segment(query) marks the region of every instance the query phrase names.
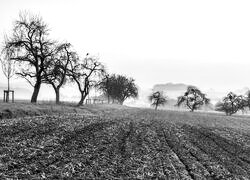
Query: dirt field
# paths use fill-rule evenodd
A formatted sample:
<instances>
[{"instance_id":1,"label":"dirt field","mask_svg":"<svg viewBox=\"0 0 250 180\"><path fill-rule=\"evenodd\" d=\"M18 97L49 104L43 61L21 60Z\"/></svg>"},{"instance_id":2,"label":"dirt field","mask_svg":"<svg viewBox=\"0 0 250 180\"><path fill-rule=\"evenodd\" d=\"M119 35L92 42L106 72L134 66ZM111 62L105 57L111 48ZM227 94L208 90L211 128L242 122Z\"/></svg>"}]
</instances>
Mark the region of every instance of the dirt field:
<instances>
[{"instance_id":1,"label":"dirt field","mask_svg":"<svg viewBox=\"0 0 250 180\"><path fill-rule=\"evenodd\" d=\"M188 179L250 179L250 116L236 116L228 117L222 114L168 111L155 111L148 109L141 109L118 106L100 106L85 106L81 108L69 107L65 110L60 111L61 107L57 107L57 111L48 115L43 114L39 116L0 120L0 179L10 178L29 179Z\"/></svg>"}]
</instances>

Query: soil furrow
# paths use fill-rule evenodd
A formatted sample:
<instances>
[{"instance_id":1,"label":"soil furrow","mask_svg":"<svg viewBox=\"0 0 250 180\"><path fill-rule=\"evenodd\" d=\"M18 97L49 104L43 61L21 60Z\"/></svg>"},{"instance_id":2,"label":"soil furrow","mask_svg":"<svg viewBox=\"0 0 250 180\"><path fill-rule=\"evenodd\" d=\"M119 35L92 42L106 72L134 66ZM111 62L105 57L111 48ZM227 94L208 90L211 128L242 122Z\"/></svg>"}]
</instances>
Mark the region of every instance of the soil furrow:
<instances>
[{"instance_id":1,"label":"soil furrow","mask_svg":"<svg viewBox=\"0 0 250 180\"><path fill-rule=\"evenodd\" d=\"M222 163L225 168L229 170L230 173L241 176L249 177L249 171L250 170L245 167L239 166L242 165L242 162L239 162L239 159L237 159L218 145L215 141L208 136L205 135L196 129L196 128L185 126L185 129L183 126L183 128L186 132L186 134L191 138L189 138L192 144L193 144L217 161L219 161L219 163Z\"/></svg>"},{"instance_id":2,"label":"soil furrow","mask_svg":"<svg viewBox=\"0 0 250 180\"><path fill-rule=\"evenodd\" d=\"M196 131L205 136L209 138L216 143L216 145L228 153L231 154L232 159L240 166L247 171L250 176L250 167L249 160L241 156L244 155L247 157L249 157L250 156L250 152L248 152L240 146L234 142L230 142L226 139L219 136L203 128L202 129L196 128Z\"/></svg>"},{"instance_id":3,"label":"soil furrow","mask_svg":"<svg viewBox=\"0 0 250 180\"><path fill-rule=\"evenodd\" d=\"M165 140L170 148L176 153L180 160L185 166L185 167L189 174L193 179L208 179L210 176L209 172L206 169L200 162L198 162L196 158L192 156L188 150L188 149L185 148L184 144L180 140L176 134L170 133L165 130L162 130Z\"/></svg>"}]
</instances>

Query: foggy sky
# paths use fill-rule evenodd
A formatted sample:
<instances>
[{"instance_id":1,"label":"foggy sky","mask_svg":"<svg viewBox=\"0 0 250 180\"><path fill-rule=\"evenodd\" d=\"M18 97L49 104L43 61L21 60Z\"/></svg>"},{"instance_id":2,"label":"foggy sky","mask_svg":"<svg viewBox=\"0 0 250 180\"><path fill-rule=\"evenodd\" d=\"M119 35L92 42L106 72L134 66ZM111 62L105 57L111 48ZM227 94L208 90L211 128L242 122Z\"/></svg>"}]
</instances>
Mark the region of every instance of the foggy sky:
<instances>
[{"instance_id":1,"label":"foggy sky","mask_svg":"<svg viewBox=\"0 0 250 180\"><path fill-rule=\"evenodd\" d=\"M143 0L128 0L124 1L114 0L91 0L87 1L79 0L21 0L0 0L0 42L2 42L4 33L8 34L11 30L13 23L18 17L19 10L27 10L36 14L40 14L51 29L51 33L50 37L62 41L67 41L71 43L80 55L84 56L86 53L99 54L100 60L106 65L109 72L124 74L133 77L141 88L151 88L154 84L170 82L192 84L204 89L212 88L225 91L229 89L232 90L250 86L249 72L250 58L250 1L213 0L209 1L193 0L189 1ZM0 72L1 82L5 80Z\"/></svg>"}]
</instances>

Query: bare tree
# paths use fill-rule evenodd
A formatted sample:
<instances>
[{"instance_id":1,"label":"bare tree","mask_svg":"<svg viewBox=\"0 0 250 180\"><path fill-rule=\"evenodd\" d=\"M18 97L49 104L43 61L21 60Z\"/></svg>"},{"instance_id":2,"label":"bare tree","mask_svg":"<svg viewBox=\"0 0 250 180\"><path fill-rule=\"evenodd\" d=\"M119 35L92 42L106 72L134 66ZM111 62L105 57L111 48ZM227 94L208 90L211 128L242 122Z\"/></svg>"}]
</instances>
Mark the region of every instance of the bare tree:
<instances>
[{"instance_id":1,"label":"bare tree","mask_svg":"<svg viewBox=\"0 0 250 180\"><path fill-rule=\"evenodd\" d=\"M83 104L83 103L90 91L90 88L94 87L99 80L105 73L105 69L103 65L99 62L99 58L94 56L89 56L88 53L86 57L82 60L78 58L76 58L72 61L70 61L70 65L68 71L68 75L72 81L76 82L76 83L81 94L81 98L78 104L78 106L84 105Z\"/></svg>"},{"instance_id":2,"label":"bare tree","mask_svg":"<svg viewBox=\"0 0 250 180\"><path fill-rule=\"evenodd\" d=\"M2 70L4 75L7 79L7 90L8 92L6 98L6 102L9 102L9 98L10 84L10 80L15 74L15 62L11 60L12 55L14 52L10 50L6 50L8 51L3 51L2 56L2 58L0 58L1 63L2 67Z\"/></svg>"},{"instance_id":3,"label":"bare tree","mask_svg":"<svg viewBox=\"0 0 250 180\"><path fill-rule=\"evenodd\" d=\"M179 106L184 103L185 106L189 108L192 112L195 110L199 109L202 105L207 105L211 102L210 101L206 96L206 95L201 92L197 87L193 86L188 86L186 91L183 96L178 97L177 102L177 106Z\"/></svg>"},{"instance_id":4,"label":"bare tree","mask_svg":"<svg viewBox=\"0 0 250 180\"><path fill-rule=\"evenodd\" d=\"M67 43L65 43L58 45L56 48L56 50L51 59L49 63L50 63L48 67L45 72L46 78L47 83L52 85L56 95L56 104L59 104L60 102L60 88L66 83L67 79L67 74L70 64L70 62L77 58L76 55L76 53L71 50L71 44Z\"/></svg>"},{"instance_id":5,"label":"bare tree","mask_svg":"<svg viewBox=\"0 0 250 180\"><path fill-rule=\"evenodd\" d=\"M12 35L6 39L6 44L4 50L7 51L13 51L11 59L16 61L21 66L19 70L16 74L27 80L34 88L34 90L31 99L31 103L36 103L40 88L42 83L46 81L44 72L48 67L49 63L48 63L54 51L53 46L54 42L48 38L49 32L48 26L44 22L41 17L29 14L26 12L19 14L19 20L15 21Z\"/></svg>"},{"instance_id":6,"label":"bare tree","mask_svg":"<svg viewBox=\"0 0 250 180\"><path fill-rule=\"evenodd\" d=\"M155 106L155 110L157 110L158 106L162 105L162 106L166 104L167 102L167 98L163 96L163 93L158 91L157 91L153 93L149 96L150 103L151 102L152 104L150 105Z\"/></svg>"}]
</instances>

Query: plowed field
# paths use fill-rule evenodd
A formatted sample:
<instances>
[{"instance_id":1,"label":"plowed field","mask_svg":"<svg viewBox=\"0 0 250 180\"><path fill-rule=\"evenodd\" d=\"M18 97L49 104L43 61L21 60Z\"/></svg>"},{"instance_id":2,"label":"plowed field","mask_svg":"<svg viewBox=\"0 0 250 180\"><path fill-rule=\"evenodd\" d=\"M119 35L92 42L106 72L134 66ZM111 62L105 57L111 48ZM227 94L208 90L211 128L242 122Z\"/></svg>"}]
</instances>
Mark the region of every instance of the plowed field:
<instances>
[{"instance_id":1,"label":"plowed field","mask_svg":"<svg viewBox=\"0 0 250 180\"><path fill-rule=\"evenodd\" d=\"M141 109L122 107L105 108L101 106L84 107L84 113L72 113L0 120L0 179L120 179L225 179L250 179L250 116L238 116L228 117L221 114L189 112L161 111L155 111L148 109Z\"/></svg>"}]
</instances>

